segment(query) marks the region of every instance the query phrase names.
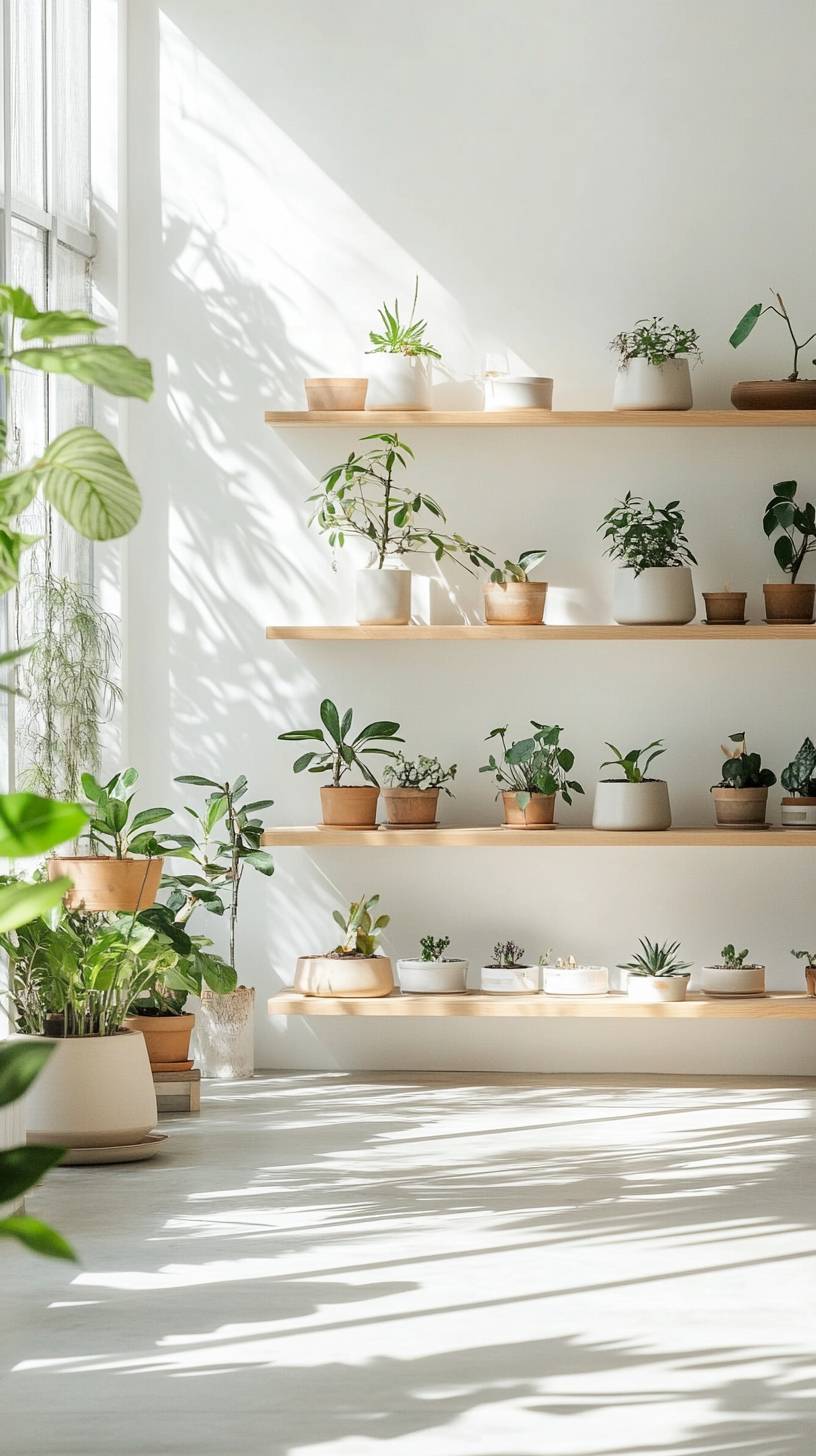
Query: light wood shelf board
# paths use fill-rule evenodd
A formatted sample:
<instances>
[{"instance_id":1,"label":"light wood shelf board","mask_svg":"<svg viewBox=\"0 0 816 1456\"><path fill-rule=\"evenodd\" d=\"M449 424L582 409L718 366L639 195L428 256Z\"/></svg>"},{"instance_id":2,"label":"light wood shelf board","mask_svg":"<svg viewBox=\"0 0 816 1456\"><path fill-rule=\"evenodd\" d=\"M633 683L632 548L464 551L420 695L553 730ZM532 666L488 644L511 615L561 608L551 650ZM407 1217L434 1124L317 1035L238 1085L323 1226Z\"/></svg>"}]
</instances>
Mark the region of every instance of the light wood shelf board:
<instances>
[{"instance_id":1,"label":"light wood shelf board","mask_svg":"<svg viewBox=\"0 0 816 1456\"><path fill-rule=\"evenodd\" d=\"M267 410L263 418L270 426L348 428L353 429L459 427L489 429L513 427L574 428L716 428L807 427L816 425L816 410L772 411L751 411L698 409L689 411L548 411L544 410L488 411L398 411L339 411Z\"/></svg>"},{"instance_id":2,"label":"light wood shelf board","mask_svg":"<svg viewBox=\"0 0 816 1456\"><path fill-rule=\"evenodd\" d=\"M394 1016L431 1017L447 1016L454 1017L580 1017L597 1018L618 1017L660 1019L816 1019L816 999L800 992L775 992L756 999L712 999L693 993L684 1002L659 1004L639 1004L618 993L595 997L555 997L544 995L489 995L473 992L462 995L410 995L397 992L382 998L328 998L305 996L286 990L268 998L268 1015L372 1017Z\"/></svg>"},{"instance_id":3,"label":"light wood shelf board","mask_svg":"<svg viewBox=\"0 0 816 1456\"><path fill-rule=\"evenodd\" d=\"M816 642L816 625L750 622L743 626L729 625L708 625L700 622L682 626L624 626L613 624L531 626L470 624L382 626L361 626L356 624L280 625L266 626L266 637L271 640L360 641L487 641L508 640L533 641L690 641L698 643L720 641L777 641Z\"/></svg>"},{"instance_id":4,"label":"light wood shelf board","mask_svg":"<svg viewBox=\"0 0 816 1456\"><path fill-rule=\"evenodd\" d=\"M528 831L521 829L505 829L500 826L443 826L437 829L354 829L309 825L271 827L263 834L263 843L270 847L307 847L313 849L355 846L360 848L433 847L517 847L547 849L571 847L654 848L809 848L816 851L816 830L789 829L773 826L759 830L717 827L675 828L664 831L634 832L609 832L583 828L555 828L550 830Z\"/></svg>"}]
</instances>

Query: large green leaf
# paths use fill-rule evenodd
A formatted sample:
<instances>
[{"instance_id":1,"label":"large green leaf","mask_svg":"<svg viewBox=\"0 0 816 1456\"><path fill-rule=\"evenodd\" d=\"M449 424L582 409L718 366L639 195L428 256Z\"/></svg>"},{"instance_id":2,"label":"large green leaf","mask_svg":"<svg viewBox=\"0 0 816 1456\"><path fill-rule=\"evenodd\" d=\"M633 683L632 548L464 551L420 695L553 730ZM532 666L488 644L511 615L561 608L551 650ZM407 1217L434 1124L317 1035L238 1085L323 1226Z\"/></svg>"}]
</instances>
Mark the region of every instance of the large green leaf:
<instances>
[{"instance_id":1,"label":"large green leaf","mask_svg":"<svg viewBox=\"0 0 816 1456\"><path fill-rule=\"evenodd\" d=\"M39 317L39 311L31 295L22 288L0 283L0 314L12 314L17 317L31 320Z\"/></svg>"},{"instance_id":2,"label":"large green leaf","mask_svg":"<svg viewBox=\"0 0 816 1456\"><path fill-rule=\"evenodd\" d=\"M71 887L72 881L67 877L60 877L55 880L32 884L22 883L11 884L0 889L0 933L16 929L56 906Z\"/></svg>"},{"instance_id":3,"label":"large green leaf","mask_svg":"<svg viewBox=\"0 0 816 1456\"><path fill-rule=\"evenodd\" d=\"M64 1148L33 1145L16 1147L0 1151L0 1203L8 1203L17 1200L63 1157Z\"/></svg>"},{"instance_id":4,"label":"large green leaf","mask_svg":"<svg viewBox=\"0 0 816 1456\"><path fill-rule=\"evenodd\" d=\"M138 522L142 510L139 490L123 459L108 439L92 428L80 426L64 433L48 445L36 468L42 481L45 497L80 535L92 540L107 540L126 535Z\"/></svg>"},{"instance_id":5,"label":"large green leaf","mask_svg":"<svg viewBox=\"0 0 816 1456\"><path fill-rule=\"evenodd\" d=\"M15 362L31 368L51 373L67 374L83 383L103 388L113 395L149 400L153 392L152 368L148 360L139 358L126 346L89 343L53 347L25 348L14 351L11 357Z\"/></svg>"},{"instance_id":6,"label":"large green leaf","mask_svg":"<svg viewBox=\"0 0 816 1456\"><path fill-rule=\"evenodd\" d=\"M19 1099L28 1088L54 1050L54 1043L43 1039L31 1039L0 1043L0 1106L4 1106Z\"/></svg>"},{"instance_id":7,"label":"large green leaf","mask_svg":"<svg viewBox=\"0 0 816 1456\"><path fill-rule=\"evenodd\" d=\"M29 320L21 329L21 337L25 340L35 339L48 340L55 338L92 333L102 329L106 326L103 322L94 318L79 310L64 311L54 310L41 313L35 318Z\"/></svg>"},{"instance_id":8,"label":"large green leaf","mask_svg":"<svg viewBox=\"0 0 816 1456\"><path fill-rule=\"evenodd\" d=\"M16 516L30 504L37 492L38 480L35 470L27 467L16 472L0 477L0 515L7 519Z\"/></svg>"},{"instance_id":9,"label":"large green leaf","mask_svg":"<svg viewBox=\"0 0 816 1456\"><path fill-rule=\"evenodd\" d=\"M18 583L20 561L23 553L37 541L37 537L16 531L6 525L0 525L0 595L4 595Z\"/></svg>"},{"instance_id":10,"label":"large green leaf","mask_svg":"<svg viewBox=\"0 0 816 1456\"><path fill-rule=\"evenodd\" d=\"M245 863L252 865L255 869L265 875L270 876L274 873L274 861L272 855L266 851L258 849L241 855L241 860Z\"/></svg>"},{"instance_id":11,"label":"large green leaf","mask_svg":"<svg viewBox=\"0 0 816 1456\"><path fill-rule=\"evenodd\" d=\"M88 815L79 804L60 802L29 793L0 794L0 857L24 857L44 853L78 836L88 820Z\"/></svg>"},{"instance_id":12,"label":"large green leaf","mask_svg":"<svg viewBox=\"0 0 816 1456\"><path fill-rule=\"evenodd\" d=\"M737 348L749 336L762 313L762 306L759 302L749 308L738 323L730 336L729 341L733 348Z\"/></svg>"},{"instance_id":13,"label":"large green leaf","mask_svg":"<svg viewBox=\"0 0 816 1456\"><path fill-rule=\"evenodd\" d=\"M42 1255L76 1261L77 1256L66 1240L57 1232L39 1220L26 1215L9 1215L0 1221L0 1237L12 1237L17 1239L32 1251Z\"/></svg>"}]
</instances>

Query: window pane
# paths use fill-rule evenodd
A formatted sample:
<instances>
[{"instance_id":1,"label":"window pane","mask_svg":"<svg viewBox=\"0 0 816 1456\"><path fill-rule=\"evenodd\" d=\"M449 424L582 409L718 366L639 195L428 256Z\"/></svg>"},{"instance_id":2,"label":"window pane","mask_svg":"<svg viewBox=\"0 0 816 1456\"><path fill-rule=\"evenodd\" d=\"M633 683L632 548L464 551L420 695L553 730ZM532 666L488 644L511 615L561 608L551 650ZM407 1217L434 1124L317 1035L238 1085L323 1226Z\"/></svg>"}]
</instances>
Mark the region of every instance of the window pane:
<instances>
[{"instance_id":1,"label":"window pane","mask_svg":"<svg viewBox=\"0 0 816 1456\"><path fill-rule=\"evenodd\" d=\"M16 369L11 373L10 402L10 456L15 465L25 463L43 449L46 442L46 375L29 370ZM11 233L11 257L10 282L27 290L41 309L45 305L46 242L44 232L25 223L13 219Z\"/></svg>"},{"instance_id":2,"label":"window pane","mask_svg":"<svg viewBox=\"0 0 816 1456\"><path fill-rule=\"evenodd\" d=\"M90 266L87 259L58 243L53 252L53 270L49 279L49 308L70 310L79 309L87 311L90 306ZM90 388L67 376L55 376L50 381L49 433L51 438L78 424L90 424L92 420L92 396ZM77 339L63 342L81 342Z\"/></svg>"},{"instance_id":3,"label":"window pane","mask_svg":"<svg viewBox=\"0 0 816 1456\"><path fill-rule=\"evenodd\" d=\"M44 53L43 0L12 0L10 17L11 39L11 111L12 195L45 208L44 120Z\"/></svg>"},{"instance_id":4,"label":"window pane","mask_svg":"<svg viewBox=\"0 0 816 1456\"><path fill-rule=\"evenodd\" d=\"M85 227L89 222L90 169L89 116L89 0L56 0L53 47L54 65L53 87L54 113L53 159L54 171L51 192L51 209Z\"/></svg>"}]
</instances>

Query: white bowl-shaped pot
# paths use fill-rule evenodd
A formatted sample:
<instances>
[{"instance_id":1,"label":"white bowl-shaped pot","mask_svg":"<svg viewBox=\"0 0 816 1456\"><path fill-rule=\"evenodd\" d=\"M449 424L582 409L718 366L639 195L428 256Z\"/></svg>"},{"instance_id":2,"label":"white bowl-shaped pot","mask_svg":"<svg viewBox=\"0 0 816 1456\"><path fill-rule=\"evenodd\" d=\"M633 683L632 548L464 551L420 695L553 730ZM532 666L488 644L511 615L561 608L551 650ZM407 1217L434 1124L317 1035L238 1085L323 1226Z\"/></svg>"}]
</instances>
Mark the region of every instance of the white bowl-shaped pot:
<instances>
[{"instance_id":1,"label":"white bowl-shaped pot","mask_svg":"<svg viewBox=\"0 0 816 1456\"><path fill-rule=\"evenodd\" d=\"M609 989L609 973L607 967L595 966L555 967L549 965L543 969L543 990L546 994L569 996L607 994Z\"/></svg>"},{"instance_id":2,"label":"white bowl-shaped pot","mask_svg":"<svg viewBox=\"0 0 816 1456\"><path fill-rule=\"evenodd\" d=\"M489 412L493 411L523 409L535 409L552 410L553 378L528 375L506 376L485 379L484 400L484 409Z\"/></svg>"},{"instance_id":3,"label":"white bowl-shaped pot","mask_svg":"<svg viewBox=\"0 0 816 1456\"><path fill-rule=\"evenodd\" d=\"M412 573L407 569L387 567L382 569L374 568L359 568L355 575L355 613L359 625L405 625L411 621L411 591Z\"/></svg>"},{"instance_id":4,"label":"white bowl-shaped pot","mask_svg":"<svg viewBox=\"0 0 816 1456\"><path fill-rule=\"evenodd\" d=\"M423 961L419 959L400 959L397 963L400 990L405 993L420 994L459 994L465 992L468 968L468 962L464 960L446 959L431 961Z\"/></svg>"},{"instance_id":5,"label":"white bowl-shaped pot","mask_svg":"<svg viewBox=\"0 0 816 1456\"><path fill-rule=\"evenodd\" d=\"M783 798L781 804L781 822L783 826L801 828L816 829L816 798L800 796Z\"/></svg>"},{"instance_id":6,"label":"white bowl-shaped pot","mask_svg":"<svg viewBox=\"0 0 816 1456\"><path fill-rule=\"evenodd\" d=\"M596 786L592 820L593 828L606 831L636 832L666 830L671 826L671 812L668 785L664 780L645 780L640 783L613 780L599 782Z\"/></svg>"},{"instance_id":7,"label":"white bowl-shaped pot","mask_svg":"<svg viewBox=\"0 0 816 1456\"><path fill-rule=\"evenodd\" d=\"M431 376L429 361L425 358L408 356L396 353L375 352L365 355L365 367L368 378L368 387L366 397L366 410L429 410L431 406L430 388Z\"/></svg>"},{"instance_id":8,"label":"white bowl-shaped pot","mask_svg":"<svg viewBox=\"0 0 816 1456\"><path fill-rule=\"evenodd\" d=\"M329 997L377 997L389 995L394 989L394 980L391 960L386 956L354 957L311 956L298 958L293 985L295 991L305 995Z\"/></svg>"},{"instance_id":9,"label":"white bowl-shaped pot","mask_svg":"<svg viewBox=\"0 0 816 1456\"><path fill-rule=\"evenodd\" d=\"M666 977L642 975L634 975L630 972L627 983L627 999L640 1003L661 1003L684 1001L690 978L687 974Z\"/></svg>"},{"instance_id":10,"label":"white bowl-shaped pot","mask_svg":"<svg viewBox=\"0 0 816 1456\"><path fill-rule=\"evenodd\" d=\"M615 410L689 410L692 406L692 391L688 359L676 358L657 365L645 359L632 359L624 366L618 368L614 385L613 406Z\"/></svg>"},{"instance_id":11,"label":"white bowl-shaped pot","mask_svg":"<svg viewBox=\"0 0 816 1456\"><path fill-rule=\"evenodd\" d=\"M721 966L702 966L700 989L707 994L718 996L730 996L763 995L765 991L765 967L744 965L740 968L728 968Z\"/></svg>"},{"instance_id":12,"label":"white bowl-shaped pot","mask_svg":"<svg viewBox=\"0 0 816 1456\"><path fill-rule=\"evenodd\" d=\"M616 622L623 625L681 625L690 622L695 617L696 607L691 569L686 566L647 568L639 573L628 567L616 569L613 591L613 617Z\"/></svg>"},{"instance_id":13,"label":"white bowl-shaped pot","mask_svg":"<svg viewBox=\"0 0 816 1456\"><path fill-rule=\"evenodd\" d=\"M141 1032L126 1030L113 1035L55 1038L55 1049L25 1097L24 1112L28 1141L67 1147L106 1147L140 1143L157 1124L157 1105L147 1049Z\"/></svg>"},{"instance_id":14,"label":"white bowl-shaped pot","mask_svg":"<svg viewBox=\"0 0 816 1456\"><path fill-rule=\"evenodd\" d=\"M520 966L512 968L482 967L480 974L480 987L483 992L494 994L532 994L540 992L540 970L538 966Z\"/></svg>"}]
</instances>

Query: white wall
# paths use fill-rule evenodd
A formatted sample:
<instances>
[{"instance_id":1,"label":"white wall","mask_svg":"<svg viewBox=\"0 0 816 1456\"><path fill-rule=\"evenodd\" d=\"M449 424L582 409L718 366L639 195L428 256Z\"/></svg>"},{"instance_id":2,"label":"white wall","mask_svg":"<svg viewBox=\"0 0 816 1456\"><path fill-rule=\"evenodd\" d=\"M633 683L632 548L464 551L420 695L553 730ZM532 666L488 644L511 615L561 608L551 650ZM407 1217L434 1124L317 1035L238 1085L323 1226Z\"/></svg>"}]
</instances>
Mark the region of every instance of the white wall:
<instances>
[{"instance_id":1,"label":"white wall","mask_svg":"<svg viewBox=\"0 0 816 1456\"><path fill-rule=\"evenodd\" d=\"M467 398L486 349L507 349L520 366L555 375L557 408L607 407L614 368L606 341L652 311L701 329L705 362L693 376L698 405L725 406L733 380L787 372L784 332L767 320L737 357L726 342L737 317L773 283L806 329L814 327L813 251L816 199L802 161L816 118L811 72L816 19L811 0L689 0L682 6L645 0L520 0L458 4L258 0L138 0L129 16L129 341L154 359L156 400L131 412L130 456L147 498L144 520L130 541L129 742L152 799L165 800L173 773L248 773L255 792L274 796L277 823L317 818L317 781L291 776L292 749L275 741L282 728L313 724L324 693L365 715L398 717L410 746L461 764L452 820L489 823L497 814L481 764L484 734L498 722L560 721L589 788L607 738L633 744L664 736L676 823L708 823L723 736L743 726L777 772L816 723L812 649L788 644L265 644L265 623L351 619L349 562L333 576L325 542L306 531L304 499L315 477L354 445L353 432L272 432L261 421L265 406L301 406L304 373L355 372L380 297L407 294L418 269L424 310L456 381L439 383L437 401ZM331 944L330 909L353 894L377 889L393 919L387 949L406 954L424 931L446 932L476 964L499 935L616 964L641 934L678 937L697 963L733 937L767 960L772 986L796 985L801 973L787 952L814 937L811 856L798 851L541 850L278 852L275 881L247 881L241 938L242 976L259 987L258 1065L814 1070L812 1035L797 1027L514 1024L268 1022L264 998L291 975L295 955ZM761 616L761 584L773 567L760 522L771 482L792 476L816 492L811 432L405 432L418 454L414 479L440 496L453 527L505 554L546 543L553 609L563 620L608 620L611 572L594 529L625 488L683 500L701 588L744 584L753 620ZM454 569L448 579L458 601L473 609L476 589ZM587 823L591 797L563 818Z\"/></svg>"}]
</instances>

